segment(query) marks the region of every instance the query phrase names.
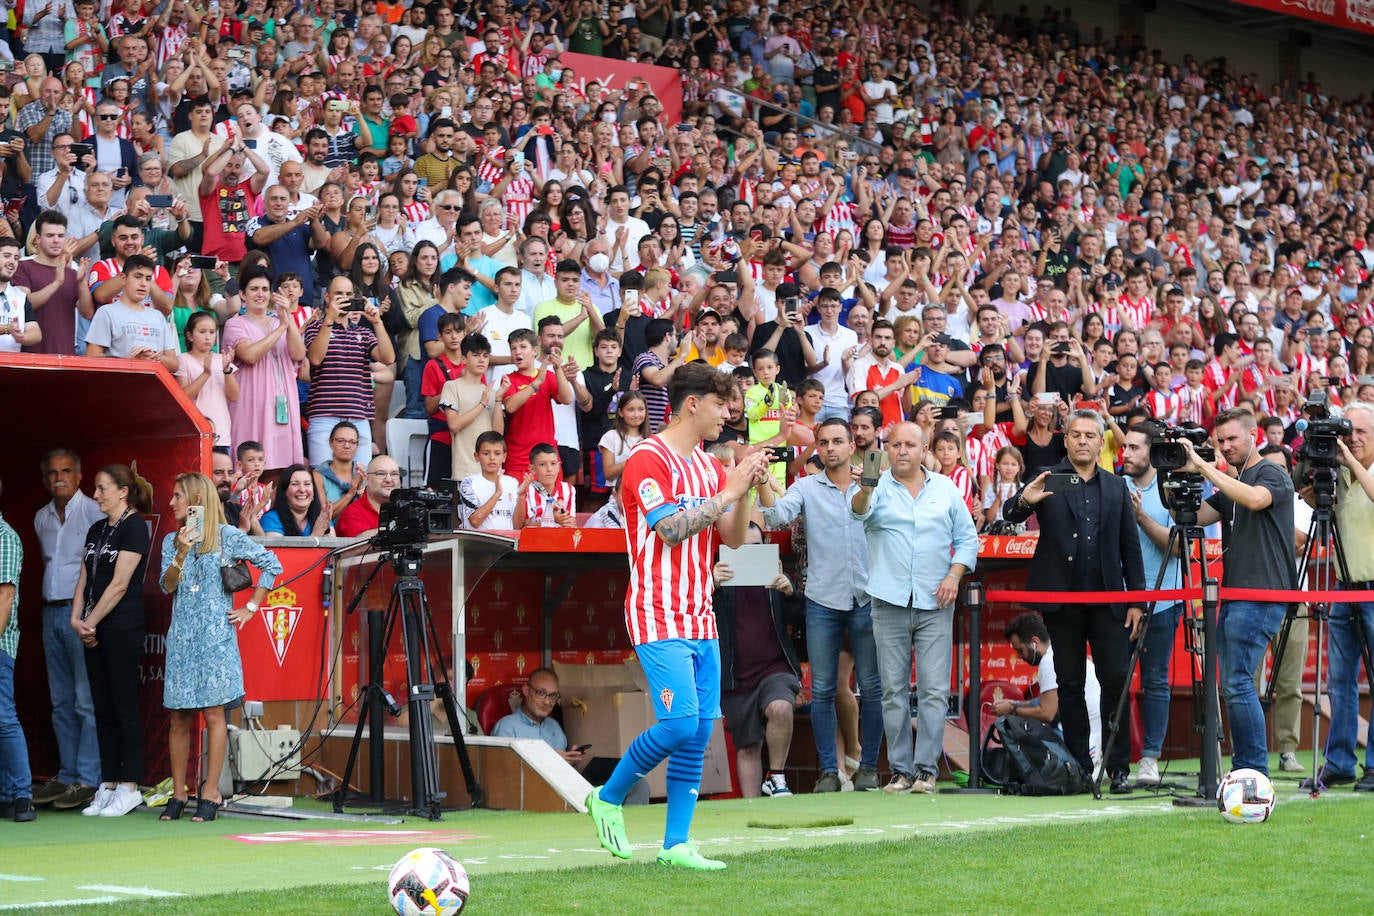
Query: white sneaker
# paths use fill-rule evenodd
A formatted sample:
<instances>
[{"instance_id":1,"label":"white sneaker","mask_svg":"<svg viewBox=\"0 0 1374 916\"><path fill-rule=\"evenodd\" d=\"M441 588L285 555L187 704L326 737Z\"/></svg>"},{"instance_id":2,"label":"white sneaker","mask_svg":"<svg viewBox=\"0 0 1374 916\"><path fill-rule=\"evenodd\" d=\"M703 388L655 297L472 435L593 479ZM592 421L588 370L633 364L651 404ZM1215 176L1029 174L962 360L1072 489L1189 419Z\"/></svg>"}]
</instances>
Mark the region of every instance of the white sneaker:
<instances>
[{"instance_id":1,"label":"white sneaker","mask_svg":"<svg viewBox=\"0 0 1374 916\"><path fill-rule=\"evenodd\" d=\"M113 791L111 800L107 804L100 812L100 816L109 817L117 817L122 816L144 804L141 792L135 788L129 788L121 785Z\"/></svg>"},{"instance_id":2,"label":"white sneaker","mask_svg":"<svg viewBox=\"0 0 1374 916\"><path fill-rule=\"evenodd\" d=\"M1138 762L1135 786L1151 787L1158 786L1161 782L1156 758L1142 757Z\"/></svg>"},{"instance_id":3,"label":"white sneaker","mask_svg":"<svg viewBox=\"0 0 1374 916\"><path fill-rule=\"evenodd\" d=\"M116 789L102 785L98 788L90 804L80 812L84 816L98 816L110 802L116 793Z\"/></svg>"},{"instance_id":4,"label":"white sneaker","mask_svg":"<svg viewBox=\"0 0 1374 916\"><path fill-rule=\"evenodd\" d=\"M774 773L764 779L761 789L763 795L770 797L781 797L793 795L786 783L785 776L781 773Z\"/></svg>"},{"instance_id":5,"label":"white sneaker","mask_svg":"<svg viewBox=\"0 0 1374 916\"><path fill-rule=\"evenodd\" d=\"M1296 753L1292 752L1284 752L1280 754L1280 770L1284 772L1305 772L1305 768L1298 760Z\"/></svg>"}]
</instances>

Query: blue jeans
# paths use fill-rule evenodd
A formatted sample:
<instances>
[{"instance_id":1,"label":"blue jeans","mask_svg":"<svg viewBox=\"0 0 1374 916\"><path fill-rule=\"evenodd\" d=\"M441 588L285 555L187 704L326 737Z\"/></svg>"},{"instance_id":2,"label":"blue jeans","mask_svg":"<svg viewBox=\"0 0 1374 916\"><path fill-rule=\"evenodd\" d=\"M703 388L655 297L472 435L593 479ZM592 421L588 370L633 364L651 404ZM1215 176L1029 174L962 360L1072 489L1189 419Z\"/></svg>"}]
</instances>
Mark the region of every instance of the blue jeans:
<instances>
[{"instance_id":1,"label":"blue jeans","mask_svg":"<svg viewBox=\"0 0 1374 916\"><path fill-rule=\"evenodd\" d=\"M860 703L861 766L876 768L883 735L882 688L873 633L871 605L855 603L850 611L835 610L806 599L806 640L812 679L811 720L822 772L838 772L836 740L837 720L834 701L837 688L838 665L845 632L849 634L857 683L861 692Z\"/></svg>"},{"instance_id":2,"label":"blue jeans","mask_svg":"<svg viewBox=\"0 0 1374 916\"><path fill-rule=\"evenodd\" d=\"M1356 743L1359 709L1358 677L1362 661L1354 627L1356 614L1362 623L1366 640L1374 639L1374 602L1367 601L1358 603L1333 603L1329 622L1327 656L1329 664L1328 689L1331 707L1331 721L1325 747L1326 766L1336 773L1353 775L1357 761ZM1374 768L1374 751L1367 742L1365 754L1365 768Z\"/></svg>"},{"instance_id":3,"label":"blue jeans","mask_svg":"<svg viewBox=\"0 0 1374 916\"><path fill-rule=\"evenodd\" d=\"M425 419L429 416L424 410L424 401L421 391L423 376L423 361L419 358L406 360L402 373L402 380L405 391L405 404L403 417L410 419Z\"/></svg>"},{"instance_id":4,"label":"blue jeans","mask_svg":"<svg viewBox=\"0 0 1374 916\"><path fill-rule=\"evenodd\" d=\"M1168 608L1157 611L1151 617L1139 663L1140 677L1140 711L1143 729L1142 756L1156 759L1160 756L1167 729L1171 691L1169 680L1169 668L1176 631L1182 615L1183 605L1176 604Z\"/></svg>"},{"instance_id":5,"label":"blue jeans","mask_svg":"<svg viewBox=\"0 0 1374 916\"><path fill-rule=\"evenodd\" d=\"M914 777L918 771L938 772L938 762L942 752L952 656L953 606L933 611L895 605L874 598L873 627L883 694L883 719L888 748L888 762L893 773ZM916 664L917 732L913 749L910 701L913 649Z\"/></svg>"},{"instance_id":6,"label":"blue jeans","mask_svg":"<svg viewBox=\"0 0 1374 916\"><path fill-rule=\"evenodd\" d=\"M844 420L847 423L850 419L850 412L849 408L845 407L825 406L817 415L815 421L817 426L821 423L832 418Z\"/></svg>"},{"instance_id":7,"label":"blue jeans","mask_svg":"<svg viewBox=\"0 0 1374 916\"><path fill-rule=\"evenodd\" d=\"M0 802L9 802L19 798L31 798L31 775L26 740L17 715L14 676L14 659L0 649Z\"/></svg>"},{"instance_id":8,"label":"blue jeans","mask_svg":"<svg viewBox=\"0 0 1374 916\"><path fill-rule=\"evenodd\" d=\"M1268 757L1265 718L1255 687L1254 672L1281 626L1286 614L1286 604L1273 602L1229 601L1221 603L1217 628L1220 683L1230 726L1233 751L1232 768L1253 768L1268 776Z\"/></svg>"},{"instance_id":9,"label":"blue jeans","mask_svg":"<svg viewBox=\"0 0 1374 916\"><path fill-rule=\"evenodd\" d=\"M61 784L95 786L100 783L101 771L93 702L85 665L83 645L70 624L71 602L44 605L42 634L52 710L52 723L58 747L60 768L56 778Z\"/></svg>"}]
</instances>

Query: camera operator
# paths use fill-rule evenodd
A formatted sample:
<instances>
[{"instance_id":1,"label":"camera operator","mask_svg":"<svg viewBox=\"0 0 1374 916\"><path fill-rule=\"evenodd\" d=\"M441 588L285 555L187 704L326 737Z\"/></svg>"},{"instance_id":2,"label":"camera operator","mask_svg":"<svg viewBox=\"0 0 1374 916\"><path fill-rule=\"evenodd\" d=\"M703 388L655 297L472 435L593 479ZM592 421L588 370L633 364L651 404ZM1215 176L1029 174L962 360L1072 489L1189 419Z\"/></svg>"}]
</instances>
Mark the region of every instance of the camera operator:
<instances>
[{"instance_id":1,"label":"camera operator","mask_svg":"<svg viewBox=\"0 0 1374 916\"><path fill-rule=\"evenodd\" d=\"M1142 554L1146 583L1151 588L1174 589L1182 586L1176 548L1168 555L1171 521L1159 475L1150 462L1150 442L1158 427L1149 421L1135 424L1124 436L1122 466L1134 512ZM1176 630L1184 609L1181 602L1157 602L1146 631L1144 648L1140 658L1140 711L1143 729L1143 742L1135 784L1142 787L1159 786L1158 761L1167 729L1170 699L1169 667Z\"/></svg>"},{"instance_id":2,"label":"camera operator","mask_svg":"<svg viewBox=\"0 0 1374 916\"><path fill-rule=\"evenodd\" d=\"M1183 470L1201 475L1213 484L1217 491L1198 510L1198 525L1206 526L1222 520L1225 564L1221 586L1283 590L1295 589L1295 570L1292 562L1294 485L1283 469L1262 457L1255 441L1256 418L1243 408L1231 408L1218 415L1213 433L1221 455L1236 472L1235 478L1199 457L1191 441L1179 440L1189 459ZM1252 677L1256 667L1285 618L1286 603L1230 600L1221 602L1217 624L1220 682L1231 731L1233 768L1252 768L1269 775L1265 720Z\"/></svg>"},{"instance_id":3,"label":"camera operator","mask_svg":"<svg viewBox=\"0 0 1374 916\"><path fill-rule=\"evenodd\" d=\"M1040 531L1026 588L1048 591L1104 591L1143 590L1146 586L1140 545L1126 483L1097 466L1105 433L1102 417L1096 411L1080 409L1069 414L1065 437L1069 459L1037 475L1003 510L1004 518L1017 524L1036 514ZM1144 611L1142 604L1121 602L1110 604L1066 604L1046 607L1045 623L1055 648L1054 664L1060 692L1060 712L1066 743L1086 773L1091 773L1089 718L1085 697L1087 645L1091 646L1101 690L1100 707L1102 721L1109 721L1123 689L1131 652L1130 639L1136 638ZM1129 793L1129 741L1116 741L1106 767L1114 794ZM1059 493L1045 485L1051 472L1077 478Z\"/></svg>"},{"instance_id":4,"label":"camera operator","mask_svg":"<svg viewBox=\"0 0 1374 916\"><path fill-rule=\"evenodd\" d=\"M1374 404L1354 401L1345 407L1344 416L1351 424L1350 445L1338 439L1339 459L1342 468L1337 479L1335 516L1338 530L1351 580L1339 583L1342 589L1367 590L1374 588ZM1318 780L1327 787L1355 782L1356 747L1359 718L1359 691L1360 645L1355 627L1357 614L1366 640L1374 638L1374 601L1333 603L1330 616L1328 652L1329 670L1328 689L1331 705L1331 720L1324 753L1326 759ZM1374 791L1374 750L1367 742L1363 775L1355 785L1355 791Z\"/></svg>"}]
</instances>

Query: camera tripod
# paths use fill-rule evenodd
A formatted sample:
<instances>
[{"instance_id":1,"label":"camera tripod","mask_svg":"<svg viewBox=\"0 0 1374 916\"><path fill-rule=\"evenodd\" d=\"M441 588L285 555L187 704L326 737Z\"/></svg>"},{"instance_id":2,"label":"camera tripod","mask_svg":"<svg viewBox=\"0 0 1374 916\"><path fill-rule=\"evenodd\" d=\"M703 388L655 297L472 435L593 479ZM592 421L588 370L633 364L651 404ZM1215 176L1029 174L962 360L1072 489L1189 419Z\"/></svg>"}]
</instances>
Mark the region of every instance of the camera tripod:
<instances>
[{"instance_id":1,"label":"camera tripod","mask_svg":"<svg viewBox=\"0 0 1374 916\"><path fill-rule=\"evenodd\" d=\"M441 700L472 806L480 807L484 797L472 766L464 738L466 718L459 715L445 662L423 583L419 577L423 561L419 546L390 549L375 566L347 609L352 614L387 560L397 576L385 618L378 612L368 612L369 650L369 677L341 783L333 795L334 812L342 813L365 728L369 733L369 774L370 792L366 800L369 805L385 806L383 709L397 716L401 709L383 687L384 657L399 618L401 624L406 663L407 703L410 749L411 791L407 812L434 821L441 819L441 802L445 795L439 788L438 764L431 718L431 701Z\"/></svg>"},{"instance_id":2,"label":"camera tripod","mask_svg":"<svg viewBox=\"0 0 1374 916\"><path fill-rule=\"evenodd\" d=\"M1201 677L1196 661L1191 666L1195 732L1201 735L1200 768L1196 795L1175 797L1174 804L1182 806L1210 806L1215 804L1219 766L1220 711L1217 678L1217 648L1216 631L1219 602L1218 581L1208 575L1204 530L1196 523L1201 494L1200 482L1183 481L1180 487L1184 492L1169 499L1179 507L1174 511L1178 523L1171 527L1162 562L1153 587L1157 591L1161 589L1169 569L1171 557L1178 557L1181 589L1190 590L1195 586L1191 566L1193 551L1196 545L1203 592L1201 617L1184 614L1185 640L1188 654L1201 659ZM1098 768L1093 781L1094 798L1101 798L1100 785L1106 769L1106 762L1123 726L1128 721L1127 708L1131 683L1143 653L1156 602L1147 607L1130 659L1123 687L1110 721L1102 752L1103 765ZM1160 480L1161 496L1165 482Z\"/></svg>"},{"instance_id":3,"label":"camera tripod","mask_svg":"<svg viewBox=\"0 0 1374 916\"><path fill-rule=\"evenodd\" d=\"M1316 467L1313 471L1313 489L1316 502L1297 576L1298 587L1303 587L1311 576L1313 591L1334 591L1338 582L1352 582L1334 516L1336 468ZM1330 601L1308 602L1307 619L1317 621L1316 661L1312 717L1313 765L1310 791L1314 798L1325 788L1318 779L1322 768L1317 766L1318 750L1323 747L1320 738L1321 716L1320 706L1326 645L1329 638ZM1284 623L1274 643L1272 670L1264 697L1265 705L1272 708L1275 698L1278 672L1287 651L1291 628L1298 616L1296 603L1289 605ZM1357 641L1367 677L1374 683L1374 660L1360 613L1351 613L1352 631Z\"/></svg>"}]
</instances>

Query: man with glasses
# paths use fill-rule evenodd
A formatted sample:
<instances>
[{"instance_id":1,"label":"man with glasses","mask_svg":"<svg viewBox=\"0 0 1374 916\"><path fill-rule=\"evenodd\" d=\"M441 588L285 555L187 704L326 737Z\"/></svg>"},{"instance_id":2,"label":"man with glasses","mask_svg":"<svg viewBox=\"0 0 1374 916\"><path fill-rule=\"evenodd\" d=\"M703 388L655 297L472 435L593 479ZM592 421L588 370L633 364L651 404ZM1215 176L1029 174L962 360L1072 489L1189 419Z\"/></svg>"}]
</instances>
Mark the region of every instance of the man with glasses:
<instances>
[{"instance_id":1,"label":"man with glasses","mask_svg":"<svg viewBox=\"0 0 1374 916\"><path fill-rule=\"evenodd\" d=\"M340 515L336 524L336 531L339 537L353 538L370 536L378 529L380 522L379 515L381 506L389 502L392 491L401 486L402 474L398 464L392 458L383 455L372 459L367 468L365 488L361 498L355 499ZM363 423L359 428L360 435L367 424Z\"/></svg>"},{"instance_id":2,"label":"man with glasses","mask_svg":"<svg viewBox=\"0 0 1374 916\"><path fill-rule=\"evenodd\" d=\"M36 175L34 182L40 206L45 209L55 209L70 217L76 208L85 198L86 174L93 166L93 153L78 160L72 150L74 140L71 134L64 132L53 137L50 157L53 167Z\"/></svg>"},{"instance_id":3,"label":"man with glasses","mask_svg":"<svg viewBox=\"0 0 1374 916\"><path fill-rule=\"evenodd\" d=\"M500 719L491 731L492 737L513 738L531 738L543 740L571 764L583 761L585 750L569 750L566 735L552 714L561 698L557 676L549 668L540 668L532 672L528 682L521 688L522 702L512 713Z\"/></svg>"},{"instance_id":4,"label":"man with glasses","mask_svg":"<svg viewBox=\"0 0 1374 916\"><path fill-rule=\"evenodd\" d=\"M455 244L459 234L457 222L462 209L462 197L457 191L445 190L436 195L432 208L432 216L415 227L415 242L430 241L438 248L442 267L446 269L454 264L454 255L458 253L458 261L463 260L463 254L457 252ZM479 223L478 249L470 254L480 255L480 225Z\"/></svg>"}]
</instances>

